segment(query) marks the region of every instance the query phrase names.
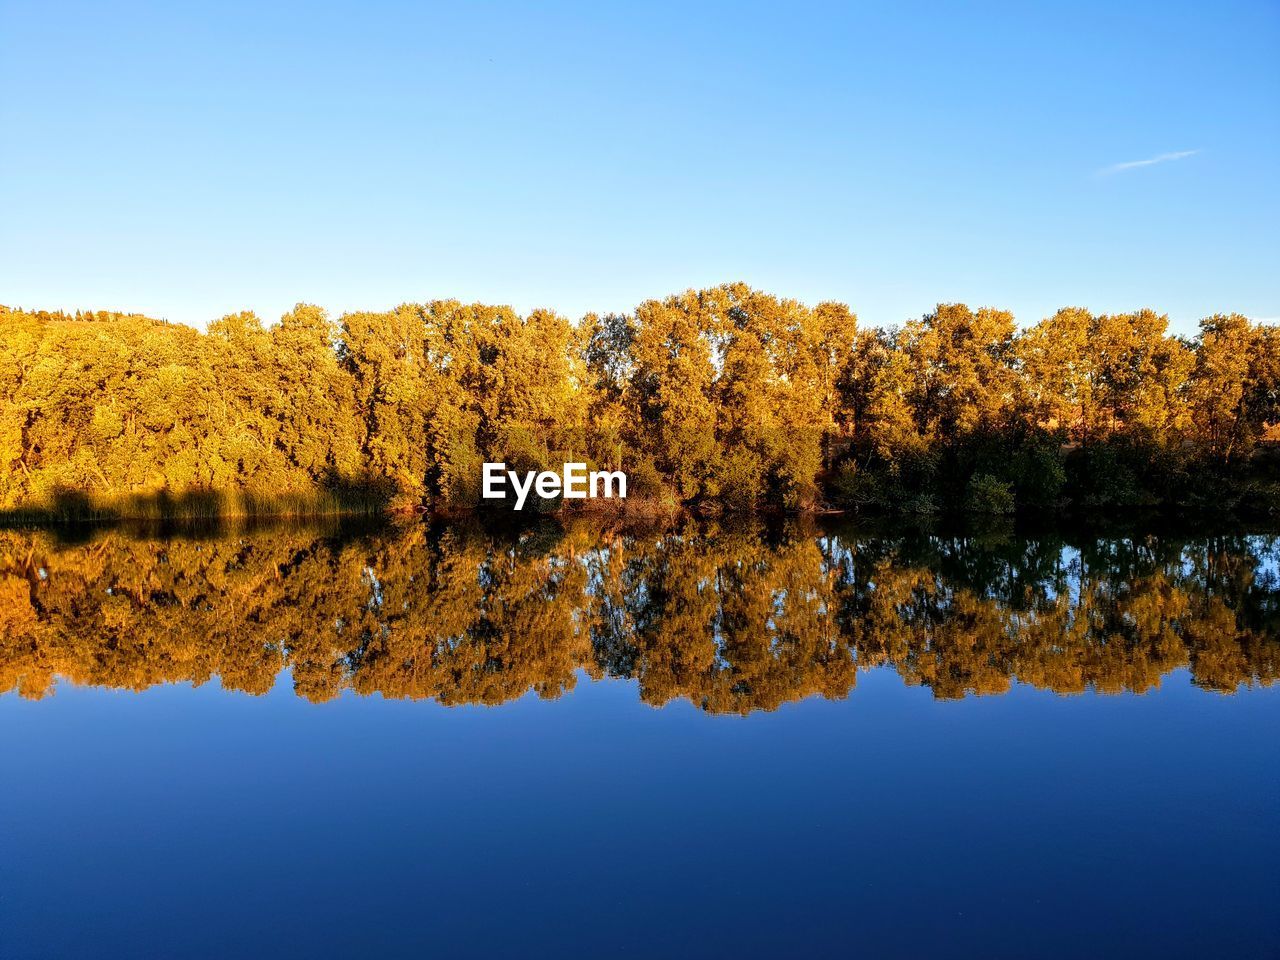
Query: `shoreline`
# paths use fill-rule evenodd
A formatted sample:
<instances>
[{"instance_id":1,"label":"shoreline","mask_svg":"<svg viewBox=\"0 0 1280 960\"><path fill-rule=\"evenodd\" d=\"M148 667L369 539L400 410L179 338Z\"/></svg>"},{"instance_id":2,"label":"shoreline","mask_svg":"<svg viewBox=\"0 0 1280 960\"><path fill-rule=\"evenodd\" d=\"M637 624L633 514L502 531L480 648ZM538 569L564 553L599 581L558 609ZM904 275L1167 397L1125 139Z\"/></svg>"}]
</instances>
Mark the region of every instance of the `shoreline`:
<instances>
[{"instance_id":1,"label":"shoreline","mask_svg":"<svg viewBox=\"0 0 1280 960\"><path fill-rule=\"evenodd\" d=\"M715 502L679 504L641 499L547 506L519 511L480 507L397 508L388 501L378 504L342 505L322 502L273 508L245 507L222 510L156 510L153 503L137 508L97 505L87 510L70 511L52 506L0 510L0 530L43 528L175 527L196 529L225 526L246 527L317 523L372 526L425 524L432 526L532 527L542 523L594 522L602 525L669 527L683 523L732 525L752 522L770 525L790 523L851 524L872 528L1001 530L1006 529L1052 529L1068 525L1089 529L1124 528L1163 525L1200 529L1219 527L1269 527L1280 524L1280 508L1263 506L1242 510L1227 506L1209 510L1202 504L1155 504L1096 507L1075 504L998 513L967 509L963 504L924 512L879 507L845 508L825 505L789 510L773 506L750 509L728 509Z\"/></svg>"}]
</instances>

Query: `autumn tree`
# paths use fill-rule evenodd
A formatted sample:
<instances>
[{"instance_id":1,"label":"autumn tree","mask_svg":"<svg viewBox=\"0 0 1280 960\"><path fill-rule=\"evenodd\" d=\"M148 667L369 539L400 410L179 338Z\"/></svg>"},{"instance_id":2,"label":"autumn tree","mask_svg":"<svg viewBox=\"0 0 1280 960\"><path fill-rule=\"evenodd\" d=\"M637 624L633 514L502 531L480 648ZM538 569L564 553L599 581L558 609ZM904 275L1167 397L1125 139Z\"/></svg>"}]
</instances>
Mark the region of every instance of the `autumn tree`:
<instances>
[{"instance_id":1,"label":"autumn tree","mask_svg":"<svg viewBox=\"0 0 1280 960\"><path fill-rule=\"evenodd\" d=\"M1228 316L1218 315L1200 321L1200 333L1195 346L1195 363L1189 385L1188 397L1198 441L1213 456L1226 460L1249 454L1262 426L1248 407L1254 392L1252 381L1256 366L1258 332L1246 318L1233 314Z\"/></svg>"},{"instance_id":2,"label":"autumn tree","mask_svg":"<svg viewBox=\"0 0 1280 960\"><path fill-rule=\"evenodd\" d=\"M908 396L921 435L948 443L979 430L1003 427L1010 408L1014 384L1012 363L1015 326L1011 313L986 307L974 312L963 304L939 304L935 311L919 321L908 322L897 335L897 347L904 354Z\"/></svg>"}]
</instances>

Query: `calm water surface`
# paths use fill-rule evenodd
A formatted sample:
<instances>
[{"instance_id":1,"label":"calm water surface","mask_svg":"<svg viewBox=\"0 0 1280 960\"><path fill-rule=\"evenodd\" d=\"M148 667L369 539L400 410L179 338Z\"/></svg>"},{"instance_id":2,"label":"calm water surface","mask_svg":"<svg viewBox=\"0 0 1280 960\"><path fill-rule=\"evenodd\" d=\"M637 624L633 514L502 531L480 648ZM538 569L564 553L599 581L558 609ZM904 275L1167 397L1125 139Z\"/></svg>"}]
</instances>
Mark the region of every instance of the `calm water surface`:
<instances>
[{"instance_id":1,"label":"calm water surface","mask_svg":"<svg viewBox=\"0 0 1280 960\"><path fill-rule=\"evenodd\" d=\"M868 534L845 528L722 526L634 532L549 524L518 531L257 529L185 534L0 532L0 958L82 957L695 955L1265 957L1280 956L1280 538L1269 534L1078 536Z\"/></svg>"}]
</instances>

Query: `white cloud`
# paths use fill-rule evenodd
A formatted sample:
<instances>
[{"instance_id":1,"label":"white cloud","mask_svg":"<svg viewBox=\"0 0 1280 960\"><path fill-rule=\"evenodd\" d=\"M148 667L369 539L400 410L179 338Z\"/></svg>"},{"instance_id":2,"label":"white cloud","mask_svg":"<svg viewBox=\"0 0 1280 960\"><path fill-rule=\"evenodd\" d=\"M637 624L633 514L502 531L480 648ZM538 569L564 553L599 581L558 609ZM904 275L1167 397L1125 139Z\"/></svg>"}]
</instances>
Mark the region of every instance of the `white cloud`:
<instances>
[{"instance_id":1,"label":"white cloud","mask_svg":"<svg viewBox=\"0 0 1280 960\"><path fill-rule=\"evenodd\" d=\"M1178 160L1198 154L1200 149L1192 149L1162 154L1151 158L1120 163L1110 166L1099 171L1099 175L1109 175L1133 169L1151 166L1167 162Z\"/></svg>"}]
</instances>

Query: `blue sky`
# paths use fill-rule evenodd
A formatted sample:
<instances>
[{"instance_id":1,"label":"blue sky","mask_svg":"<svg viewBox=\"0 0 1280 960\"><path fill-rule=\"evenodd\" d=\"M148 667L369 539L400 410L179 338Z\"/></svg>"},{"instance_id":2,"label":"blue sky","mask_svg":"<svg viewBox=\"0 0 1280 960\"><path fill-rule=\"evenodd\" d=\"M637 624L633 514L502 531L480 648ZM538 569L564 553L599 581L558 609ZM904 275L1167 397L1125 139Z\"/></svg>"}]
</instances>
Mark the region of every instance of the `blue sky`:
<instances>
[{"instance_id":1,"label":"blue sky","mask_svg":"<svg viewBox=\"0 0 1280 960\"><path fill-rule=\"evenodd\" d=\"M1280 318L1280 3L727 4L68 3L0 1L0 302L33 307L133 309L194 324L246 307L272 320L299 299L339 311L449 296L580 313L626 309L645 298L733 279L804 300L843 299L869 324L892 324L923 313L939 300L1006 307L1027 323L1070 303L1105 312L1155 306L1188 334L1198 317L1220 310Z\"/></svg>"}]
</instances>

